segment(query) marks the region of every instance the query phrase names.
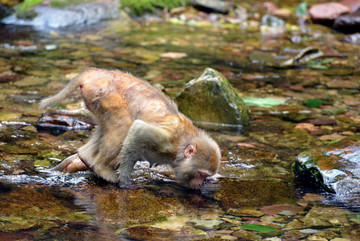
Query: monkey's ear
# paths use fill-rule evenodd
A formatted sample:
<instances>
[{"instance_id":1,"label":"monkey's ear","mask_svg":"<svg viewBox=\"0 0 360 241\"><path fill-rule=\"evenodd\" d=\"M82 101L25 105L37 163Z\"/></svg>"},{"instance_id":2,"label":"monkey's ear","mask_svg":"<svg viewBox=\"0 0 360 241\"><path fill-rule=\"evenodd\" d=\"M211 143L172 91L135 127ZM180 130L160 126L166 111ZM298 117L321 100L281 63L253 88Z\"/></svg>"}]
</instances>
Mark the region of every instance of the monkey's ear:
<instances>
[{"instance_id":1,"label":"monkey's ear","mask_svg":"<svg viewBox=\"0 0 360 241\"><path fill-rule=\"evenodd\" d=\"M184 152L184 154L186 158L190 158L192 155L196 154L197 150L197 148L196 144L189 144L186 148Z\"/></svg>"}]
</instances>

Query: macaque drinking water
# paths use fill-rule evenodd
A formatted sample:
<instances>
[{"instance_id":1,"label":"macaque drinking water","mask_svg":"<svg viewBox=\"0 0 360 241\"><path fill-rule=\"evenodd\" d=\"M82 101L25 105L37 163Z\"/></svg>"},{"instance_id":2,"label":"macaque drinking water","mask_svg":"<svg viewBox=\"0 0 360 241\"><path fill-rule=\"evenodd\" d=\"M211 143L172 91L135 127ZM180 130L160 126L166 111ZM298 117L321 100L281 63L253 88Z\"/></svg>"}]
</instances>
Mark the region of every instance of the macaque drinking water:
<instances>
[{"instance_id":1,"label":"macaque drinking water","mask_svg":"<svg viewBox=\"0 0 360 241\"><path fill-rule=\"evenodd\" d=\"M189 119L179 112L175 103L161 92L147 83L129 74L119 71L111 71L99 69L90 69L78 75L68 83L68 85L57 94L41 101L40 108L44 108L58 103L65 99L78 88L87 108L91 111L95 119L97 126L87 143L78 149L77 153L67 158L54 169L63 171L74 172L90 168L99 176L105 180L125 186L131 184L131 174L135 163L139 160L146 160L153 164L169 164L174 169L176 178L190 188L201 188L206 178L217 173L220 161L220 150L216 142L203 131L196 128Z\"/></svg>"}]
</instances>

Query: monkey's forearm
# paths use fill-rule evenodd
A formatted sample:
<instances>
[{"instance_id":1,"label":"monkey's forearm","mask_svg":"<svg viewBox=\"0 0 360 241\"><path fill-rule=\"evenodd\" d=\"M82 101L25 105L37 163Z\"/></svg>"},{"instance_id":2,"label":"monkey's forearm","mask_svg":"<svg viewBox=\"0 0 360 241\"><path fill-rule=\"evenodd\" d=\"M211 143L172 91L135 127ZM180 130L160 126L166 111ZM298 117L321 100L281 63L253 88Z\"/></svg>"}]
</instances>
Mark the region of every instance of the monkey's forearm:
<instances>
[{"instance_id":1,"label":"monkey's forearm","mask_svg":"<svg viewBox=\"0 0 360 241\"><path fill-rule=\"evenodd\" d=\"M154 149L158 148L168 141L169 135L167 131L162 128L158 126L152 125L140 120L136 120L131 127L126 138L125 139L120 154L120 163L118 171L119 175L119 179L120 185L129 185L131 182L131 173L136 162L140 159L143 154L145 150Z\"/></svg>"}]
</instances>

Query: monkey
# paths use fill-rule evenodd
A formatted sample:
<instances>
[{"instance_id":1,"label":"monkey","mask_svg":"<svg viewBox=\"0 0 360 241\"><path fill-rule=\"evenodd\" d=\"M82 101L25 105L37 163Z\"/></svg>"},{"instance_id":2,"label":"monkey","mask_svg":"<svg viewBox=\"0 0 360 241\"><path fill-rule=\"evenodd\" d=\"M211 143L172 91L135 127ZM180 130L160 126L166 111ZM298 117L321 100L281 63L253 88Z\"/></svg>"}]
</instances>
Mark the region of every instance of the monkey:
<instances>
[{"instance_id":1,"label":"monkey","mask_svg":"<svg viewBox=\"0 0 360 241\"><path fill-rule=\"evenodd\" d=\"M131 185L131 174L135 164L139 160L146 160L152 164L169 164L174 170L176 180L193 189L199 189L203 184L206 178L217 173L220 163L221 154L219 146L206 132L195 127L189 119L179 111L177 105L170 98L148 83L130 74L117 70L107 70L95 68L90 68L75 77L58 93L40 101L39 108L45 108L61 102L78 89L87 109L92 113L96 123L96 128L89 138L88 142L79 148L77 153L67 158L53 169L69 172L91 169L100 177L109 182L118 183L122 188Z\"/></svg>"}]
</instances>

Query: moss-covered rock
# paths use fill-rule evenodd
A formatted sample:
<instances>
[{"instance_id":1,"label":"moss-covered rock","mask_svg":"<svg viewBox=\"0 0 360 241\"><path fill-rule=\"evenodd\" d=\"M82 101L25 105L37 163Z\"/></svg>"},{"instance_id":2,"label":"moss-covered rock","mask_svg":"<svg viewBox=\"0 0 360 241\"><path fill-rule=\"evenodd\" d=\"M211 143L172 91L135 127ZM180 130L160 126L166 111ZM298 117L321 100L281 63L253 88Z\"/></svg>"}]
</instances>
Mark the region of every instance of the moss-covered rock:
<instances>
[{"instance_id":1,"label":"moss-covered rock","mask_svg":"<svg viewBox=\"0 0 360 241\"><path fill-rule=\"evenodd\" d=\"M241 99L239 95L226 78L222 74L215 70L207 67L200 76L187 83L184 89L176 99L180 110L191 119L195 121L202 122L233 124L247 125L251 119L250 112Z\"/></svg>"},{"instance_id":2,"label":"moss-covered rock","mask_svg":"<svg viewBox=\"0 0 360 241\"><path fill-rule=\"evenodd\" d=\"M317 185L329 191L337 193L350 193L360 189L360 136L351 136L324 148L319 148L306 151L299 154L293 166L294 173L301 178Z\"/></svg>"}]
</instances>

